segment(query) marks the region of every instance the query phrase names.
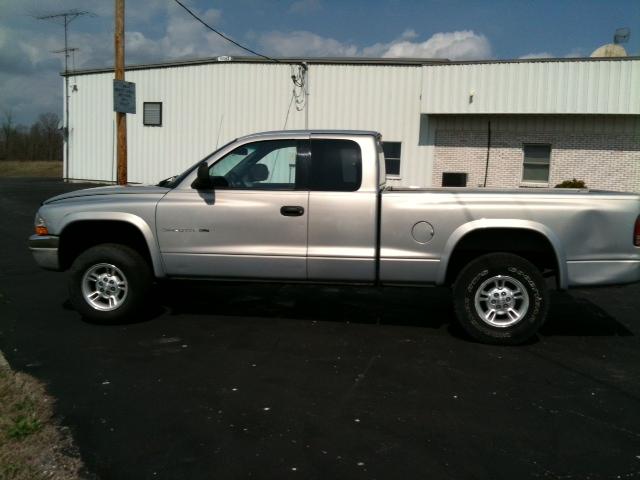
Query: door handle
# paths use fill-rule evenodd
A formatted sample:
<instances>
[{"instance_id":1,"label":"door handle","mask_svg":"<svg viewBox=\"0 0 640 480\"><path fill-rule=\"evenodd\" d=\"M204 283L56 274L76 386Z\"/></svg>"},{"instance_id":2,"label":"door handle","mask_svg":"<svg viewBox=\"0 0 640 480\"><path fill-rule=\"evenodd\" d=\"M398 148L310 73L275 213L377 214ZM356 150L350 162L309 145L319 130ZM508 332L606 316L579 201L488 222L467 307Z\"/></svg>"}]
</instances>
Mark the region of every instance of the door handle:
<instances>
[{"instance_id":1,"label":"door handle","mask_svg":"<svg viewBox=\"0 0 640 480\"><path fill-rule=\"evenodd\" d=\"M284 216L300 216L304 214L304 208L300 206L282 206L280 210L280 213Z\"/></svg>"}]
</instances>

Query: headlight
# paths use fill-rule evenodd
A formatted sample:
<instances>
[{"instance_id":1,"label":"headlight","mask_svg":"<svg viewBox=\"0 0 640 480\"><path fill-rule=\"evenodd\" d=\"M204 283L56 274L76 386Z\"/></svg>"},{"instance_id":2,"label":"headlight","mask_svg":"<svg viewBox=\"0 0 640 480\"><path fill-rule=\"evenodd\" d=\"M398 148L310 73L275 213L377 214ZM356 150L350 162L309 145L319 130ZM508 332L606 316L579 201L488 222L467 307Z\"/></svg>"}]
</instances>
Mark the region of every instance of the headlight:
<instances>
[{"instance_id":1,"label":"headlight","mask_svg":"<svg viewBox=\"0 0 640 480\"><path fill-rule=\"evenodd\" d=\"M49 234L44 218L38 213L35 218L34 227L35 225L35 231L36 235L41 236L45 236Z\"/></svg>"}]
</instances>

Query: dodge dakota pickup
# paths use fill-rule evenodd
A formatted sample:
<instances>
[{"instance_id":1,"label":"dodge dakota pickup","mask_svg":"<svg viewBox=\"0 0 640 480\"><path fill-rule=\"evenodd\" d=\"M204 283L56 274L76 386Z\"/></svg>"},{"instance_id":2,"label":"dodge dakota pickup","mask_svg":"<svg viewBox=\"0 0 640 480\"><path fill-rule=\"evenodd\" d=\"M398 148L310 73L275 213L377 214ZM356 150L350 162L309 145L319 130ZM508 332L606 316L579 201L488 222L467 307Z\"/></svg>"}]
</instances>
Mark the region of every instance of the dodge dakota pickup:
<instances>
[{"instance_id":1,"label":"dodge dakota pickup","mask_svg":"<svg viewBox=\"0 0 640 480\"><path fill-rule=\"evenodd\" d=\"M108 323L132 317L142 312L155 279L200 278L219 280L360 284L397 286L403 288L434 285L450 286L457 320L472 337L486 343L519 344L534 336L545 320L549 307L549 287L565 288L640 282L640 195L582 190L519 189L505 190L449 188L406 189L386 186L385 163L379 133L364 131L311 131L260 132L231 141L181 174L151 186L112 186L79 190L45 200L35 218L35 234L29 238L29 247L41 268L69 272L69 295L74 308L87 319Z\"/></svg>"}]
</instances>

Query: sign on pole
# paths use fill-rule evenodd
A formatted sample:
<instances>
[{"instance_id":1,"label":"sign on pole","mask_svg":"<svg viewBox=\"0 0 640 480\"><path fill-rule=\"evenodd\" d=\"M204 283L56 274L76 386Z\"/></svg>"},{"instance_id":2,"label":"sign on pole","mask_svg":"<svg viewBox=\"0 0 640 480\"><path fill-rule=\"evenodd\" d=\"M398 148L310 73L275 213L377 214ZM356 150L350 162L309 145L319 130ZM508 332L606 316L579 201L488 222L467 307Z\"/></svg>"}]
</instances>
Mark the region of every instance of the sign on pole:
<instances>
[{"instance_id":1,"label":"sign on pole","mask_svg":"<svg viewBox=\"0 0 640 480\"><path fill-rule=\"evenodd\" d=\"M113 87L114 85L114 112L129 113L136 114L135 89L135 83L121 80L114 80Z\"/></svg>"}]
</instances>

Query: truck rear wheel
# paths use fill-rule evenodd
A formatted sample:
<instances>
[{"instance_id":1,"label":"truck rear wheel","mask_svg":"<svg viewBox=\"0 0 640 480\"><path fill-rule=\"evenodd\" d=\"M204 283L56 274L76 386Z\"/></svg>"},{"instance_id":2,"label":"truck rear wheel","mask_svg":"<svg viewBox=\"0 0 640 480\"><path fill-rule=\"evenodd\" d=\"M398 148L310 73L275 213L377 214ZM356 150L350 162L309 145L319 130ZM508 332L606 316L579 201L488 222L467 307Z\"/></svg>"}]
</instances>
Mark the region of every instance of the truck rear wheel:
<instances>
[{"instance_id":1,"label":"truck rear wheel","mask_svg":"<svg viewBox=\"0 0 640 480\"><path fill-rule=\"evenodd\" d=\"M138 252L127 246L116 244L101 244L88 249L77 257L70 268L69 291L70 299L74 307L83 317L98 323L117 323L133 319L140 313L146 302L152 283L153 278L148 264Z\"/></svg>"},{"instance_id":2,"label":"truck rear wheel","mask_svg":"<svg viewBox=\"0 0 640 480\"><path fill-rule=\"evenodd\" d=\"M469 335L482 343L513 345L522 343L532 338L545 321L549 305L549 295L545 280L539 270L527 260L516 255L504 253L496 253L482 256L469 263L459 274L453 287L454 305L456 316L460 324Z\"/></svg>"}]
</instances>

